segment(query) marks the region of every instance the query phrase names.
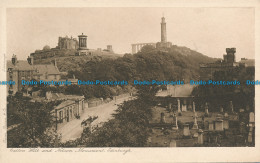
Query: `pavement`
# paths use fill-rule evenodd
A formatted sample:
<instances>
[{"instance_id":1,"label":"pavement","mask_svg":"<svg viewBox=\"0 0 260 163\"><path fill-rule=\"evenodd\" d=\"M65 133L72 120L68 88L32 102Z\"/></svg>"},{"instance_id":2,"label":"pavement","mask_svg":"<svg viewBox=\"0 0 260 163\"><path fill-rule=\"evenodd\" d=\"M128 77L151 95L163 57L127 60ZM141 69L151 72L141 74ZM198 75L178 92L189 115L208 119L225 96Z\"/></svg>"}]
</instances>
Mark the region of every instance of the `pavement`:
<instances>
[{"instance_id":1,"label":"pavement","mask_svg":"<svg viewBox=\"0 0 260 163\"><path fill-rule=\"evenodd\" d=\"M74 119L70 121L70 122L59 128L57 132L62 135L61 141L64 142L71 140L74 140L80 137L83 131L83 127L81 126L81 122L85 119L86 119L90 116L98 116L98 120L97 118L92 124L95 125L106 122L114 117L111 115L116 112L115 111L118 107L118 105L122 103L131 99L131 97L129 96L127 97L122 98L115 100L117 101L114 100L108 103L103 104L96 107L86 108L85 107L85 112L81 115L80 119Z\"/></svg>"}]
</instances>

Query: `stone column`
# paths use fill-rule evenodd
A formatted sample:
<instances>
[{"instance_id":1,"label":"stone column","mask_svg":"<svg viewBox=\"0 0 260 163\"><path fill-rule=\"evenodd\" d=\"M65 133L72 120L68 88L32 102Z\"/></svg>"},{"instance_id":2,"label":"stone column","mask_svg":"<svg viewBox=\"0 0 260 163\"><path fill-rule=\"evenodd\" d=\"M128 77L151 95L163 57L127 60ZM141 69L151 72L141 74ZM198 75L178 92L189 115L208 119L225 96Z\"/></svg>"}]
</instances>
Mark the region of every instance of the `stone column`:
<instances>
[{"instance_id":1,"label":"stone column","mask_svg":"<svg viewBox=\"0 0 260 163\"><path fill-rule=\"evenodd\" d=\"M79 47L81 47L81 39L79 37Z\"/></svg>"},{"instance_id":2,"label":"stone column","mask_svg":"<svg viewBox=\"0 0 260 163\"><path fill-rule=\"evenodd\" d=\"M172 107L172 103L170 102L169 101L168 107L171 112Z\"/></svg>"},{"instance_id":3,"label":"stone column","mask_svg":"<svg viewBox=\"0 0 260 163\"><path fill-rule=\"evenodd\" d=\"M197 118L196 114L195 116L194 114L194 122L192 130L193 129L198 129Z\"/></svg>"},{"instance_id":4,"label":"stone column","mask_svg":"<svg viewBox=\"0 0 260 163\"><path fill-rule=\"evenodd\" d=\"M206 101L205 108L205 116L209 116L208 103Z\"/></svg>"},{"instance_id":5,"label":"stone column","mask_svg":"<svg viewBox=\"0 0 260 163\"><path fill-rule=\"evenodd\" d=\"M203 144L204 143L203 138L203 131L200 129L199 128L198 135L198 144Z\"/></svg>"},{"instance_id":6,"label":"stone column","mask_svg":"<svg viewBox=\"0 0 260 163\"><path fill-rule=\"evenodd\" d=\"M183 111L187 111L187 100L185 99L183 99L182 110Z\"/></svg>"},{"instance_id":7,"label":"stone column","mask_svg":"<svg viewBox=\"0 0 260 163\"><path fill-rule=\"evenodd\" d=\"M177 99L178 107L178 113L181 113L180 105L180 101L181 100Z\"/></svg>"},{"instance_id":8,"label":"stone column","mask_svg":"<svg viewBox=\"0 0 260 163\"><path fill-rule=\"evenodd\" d=\"M250 112L249 115L249 126L255 127L254 126L255 120L255 116L254 112Z\"/></svg>"},{"instance_id":9,"label":"stone column","mask_svg":"<svg viewBox=\"0 0 260 163\"><path fill-rule=\"evenodd\" d=\"M80 116L80 103L81 101L80 100L76 102L79 104L77 104L77 108L76 115L79 116Z\"/></svg>"},{"instance_id":10,"label":"stone column","mask_svg":"<svg viewBox=\"0 0 260 163\"><path fill-rule=\"evenodd\" d=\"M172 129L175 129L173 130L178 129L178 123L177 116L175 114L173 117L173 124Z\"/></svg>"},{"instance_id":11,"label":"stone column","mask_svg":"<svg viewBox=\"0 0 260 163\"><path fill-rule=\"evenodd\" d=\"M194 114L196 111L195 106L195 102L193 100L193 110Z\"/></svg>"},{"instance_id":12,"label":"stone column","mask_svg":"<svg viewBox=\"0 0 260 163\"><path fill-rule=\"evenodd\" d=\"M84 113L85 110L85 104L83 99L82 104L82 109Z\"/></svg>"},{"instance_id":13,"label":"stone column","mask_svg":"<svg viewBox=\"0 0 260 163\"><path fill-rule=\"evenodd\" d=\"M230 112L234 113L232 112L234 112L233 105L232 101L230 101Z\"/></svg>"}]
</instances>

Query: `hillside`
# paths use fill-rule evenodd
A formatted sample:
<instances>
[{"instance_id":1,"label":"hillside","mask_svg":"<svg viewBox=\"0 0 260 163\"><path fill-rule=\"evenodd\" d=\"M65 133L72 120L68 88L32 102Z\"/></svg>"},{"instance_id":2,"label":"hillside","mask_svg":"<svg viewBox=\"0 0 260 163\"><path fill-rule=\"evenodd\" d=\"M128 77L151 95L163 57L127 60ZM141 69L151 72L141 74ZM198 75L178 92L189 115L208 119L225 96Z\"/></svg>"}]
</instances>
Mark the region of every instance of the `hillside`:
<instances>
[{"instance_id":1,"label":"hillside","mask_svg":"<svg viewBox=\"0 0 260 163\"><path fill-rule=\"evenodd\" d=\"M83 65L87 63L88 61L95 60L110 59L115 59L121 56L122 55L111 53L105 53L105 54L90 56L70 56L56 57L46 58L48 59L37 60L36 59L35 64L45 64L54 63L55 59L58 67L61 72L67 72L71 70L75 70L79 71L81 70Z\"/></svg>"},{"instance_id":2,"label":"hillside","mask_svg":"<svg viewBox=\"0 0 260 163\"><path fill-rule=\"evenodd\" d=\"M200 53L190 49L186 47L181 47L174 45L170 49L164 50L158 50L153 47L149 46L144 46L141 51L135 54L126 54L122 57L117 54L108 53L100 55L88 56L78 56L56 57L49 58L42 60L37 60L35 64L40 63L47 63L54 62L55 58L59 69L62 72L69 72L70 75L75 74L78 79L87 80L125 80L129 81L137 79L144 80L182 80L199 79L199 63L208 63L216 61L216 59L208 57Z\"/></svg>"},{"instance_id":3,"label":"hillside","mask_svg":"<svg viewBox=\"0 0 260 163\"><path fill-rule=\"evenodd\" d=\"M150 46L144 46L141 51L135 54L126 54L122 57L114 57L110 58L102 56L96 58L91 60L79 60L75 58L64 59L63 63L57 63L63 67L68 67L63 69L70 70L69 73L70 75L74 74L78 79L85 80L125 80L130 82L134 80L182 80L199 79L199 63L207 63L214 62L216 59L208 57L202 54L184 47L173 46L171 49L165 50L159 50L154 48ZM80 65L78 69L73 68L76 64Z\"/></svg>"}]
</instances>

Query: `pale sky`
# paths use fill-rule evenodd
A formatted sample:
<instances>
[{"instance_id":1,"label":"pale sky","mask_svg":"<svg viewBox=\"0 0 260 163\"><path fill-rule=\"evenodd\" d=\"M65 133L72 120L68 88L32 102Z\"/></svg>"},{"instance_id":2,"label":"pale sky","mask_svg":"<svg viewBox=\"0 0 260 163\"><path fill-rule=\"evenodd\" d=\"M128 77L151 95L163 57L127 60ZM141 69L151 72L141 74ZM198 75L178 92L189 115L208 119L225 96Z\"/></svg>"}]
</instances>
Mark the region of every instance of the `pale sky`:
<instances>
[{"instance_id":1,"label":"pale sky","mask_svg":"<svg viewBox=\"0 0 260 163\"><path fill-rule=\"evenodd\" d=\"M100 48L104 49L108 45L112 45L115 52L120 54L131 53L131 44L135 43L160 42L160 24L163 13L167 24L167 40L178 46L185 46L191 49L211 57L222 58L226 47L237 47L236 57L238 62L241 57L251 58L255 58L254 49L254 8L9 8L6 13L7 17L7 55L9 60L13 54L17 54L18 59L26 59L28 55L38 49L42 49L46 44L53 48L57 46L59 36L68 36L76 37L82 33L88 35L88 48L93 49Z\"/></svg>"}]
</instances>

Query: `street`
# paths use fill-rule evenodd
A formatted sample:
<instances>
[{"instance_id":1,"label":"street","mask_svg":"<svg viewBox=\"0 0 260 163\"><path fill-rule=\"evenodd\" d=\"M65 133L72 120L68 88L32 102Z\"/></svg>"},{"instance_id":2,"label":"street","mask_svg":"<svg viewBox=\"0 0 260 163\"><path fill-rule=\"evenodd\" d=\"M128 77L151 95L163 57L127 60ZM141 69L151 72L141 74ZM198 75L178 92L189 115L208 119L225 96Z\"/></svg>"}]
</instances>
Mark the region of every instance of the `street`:
<instances>
[{"instance_id":1,"label":"street","mask_svg":"<svg viewBox=\"0 0 260 163\"><path fill-rule=\"evenodd\" d=\"M74 140L80 137L83 131L83 127L81 127L81 123L82 121L90 116L98 116L98 120L97 118L93 123L93 125L95 125L102 122L106 122L113 117L111 116L118 107L117 105L122 103L125 101L130 100L131 97L128 96L128 97L121 98L116 100L116 103L115 100L114 100L108 103L103 104L96 107L86 108L84 113L82 114L80 119L74 119L70 121L70 122L59 128L57 132L62 135L62 137L61 141L64 142L68 141L69 140Z\"/></svg>"}]
</instances>

